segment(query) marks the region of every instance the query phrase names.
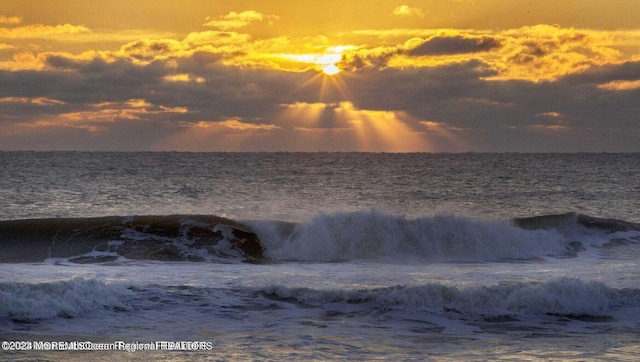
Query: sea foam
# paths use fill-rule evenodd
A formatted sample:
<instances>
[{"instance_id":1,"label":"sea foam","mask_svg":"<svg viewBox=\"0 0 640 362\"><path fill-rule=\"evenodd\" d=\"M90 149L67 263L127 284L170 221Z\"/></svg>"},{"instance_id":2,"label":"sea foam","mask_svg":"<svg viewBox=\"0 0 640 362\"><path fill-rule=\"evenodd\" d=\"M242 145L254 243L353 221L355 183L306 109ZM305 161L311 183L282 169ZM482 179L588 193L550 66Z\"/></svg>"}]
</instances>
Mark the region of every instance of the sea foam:
<instances>
[{"instance_id":1,"label":"sea foam","mask_svg":"<svg viewBox=\"0 0 640 362\"><path fill-rule=\"evenodd\" d=\"M77 277L68 280L39 283L0 283L0 318L7 318L15 320L29 321L59 317L72 318L91 311L106 309L128 310L129 308L126 303L127 298L134 293L124 286L106 283L100 280Z\"/></svg>"},{"instance_id":2,"label":"sea foam","mask_svg":"<svg viewBox=\"0 0 640 362\"><path fill-rule=\"evenodd\" d=\"M623 291L608 287L603 283L596 281L583 281L576 278L562 277L545 282L506 282L490 286L477 286L461 288L436 283L414 286L401 286L367 289L317 289L305 287L292 288L284 285L270 285L260 290L266 297L286 300L313 305L325 306L341 303L352 305L361 305L370 310L392 310L419 311L439 314L451 312L467 316L521 316L544 315L585 316L605 316L617 307L630 304L636 305L640 302L638 292Z\"/></svg>"},{"instance_id":3,"label":"sea foam","mask_svg":"<svg viewBox=\"0 0 640 362\"><path fill-rule=\"evenodd\" d=\"M502 221L491 221L445 215L412 219L375 211L319 214L307 222L296 224L280 224L272 222L253 222L251 225L258 235L268 258L282 260L315 261L335 261L365 259L411 259L435 262L488 262L505 260L532 259L561 254L567 250L567 239L558 230L526 230Z\"/></svg>"}]
</instances>

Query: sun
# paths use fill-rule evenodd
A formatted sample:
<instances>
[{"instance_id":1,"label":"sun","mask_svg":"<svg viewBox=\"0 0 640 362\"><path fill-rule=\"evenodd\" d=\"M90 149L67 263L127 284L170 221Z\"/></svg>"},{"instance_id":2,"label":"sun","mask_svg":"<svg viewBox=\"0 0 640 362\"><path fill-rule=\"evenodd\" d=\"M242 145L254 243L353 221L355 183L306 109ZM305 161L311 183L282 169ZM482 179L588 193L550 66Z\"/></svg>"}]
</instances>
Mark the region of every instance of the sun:
<instances>
[{"instance_id":1,"label":"sun","mask_svg":"<svg viewBox=\"0 0 640 362\"><path fill-rule=\"evenodd\" d=\"M322 66L322 71L325 75L332 76L337 74L342 70L334 63L330 64L329 64Z\"/></svg>"}]
</instances>

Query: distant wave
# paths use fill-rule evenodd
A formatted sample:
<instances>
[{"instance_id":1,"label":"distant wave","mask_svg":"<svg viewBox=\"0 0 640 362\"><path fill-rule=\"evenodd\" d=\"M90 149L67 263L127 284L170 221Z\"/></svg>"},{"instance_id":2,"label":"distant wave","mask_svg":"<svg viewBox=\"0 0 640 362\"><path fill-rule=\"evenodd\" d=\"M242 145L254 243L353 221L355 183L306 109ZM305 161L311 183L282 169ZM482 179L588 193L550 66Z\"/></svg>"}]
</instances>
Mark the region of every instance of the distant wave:
<instances>
[{"instance_id":1,"label":"distant wave","mask_svg":"<svg viewBox=\"0 0 640 362\"><path fill-rule=\"evenodd\" d=\"M575 213L539 216L509 220L483 220L447 215L411 218L374 211L319 214L306 222L292 223L273 221L254 221L240 222L220 217L207 215L119 216L92 218L58 218L0 221L0 262L41 262L47 260L59 260L77 263L105 263L126 260L190 261L230 262L237 260L256 262L269 261L344 261L361 259L392 261L453 262L481 262L535 260L550 257L571 257L590 247L609 247L619 245L640 244L640 225L619 220L598 218ZM581 230L592 230L600 242L595 242L591 236L588 244L583 243Z\"/></svg>"}]
</instances>

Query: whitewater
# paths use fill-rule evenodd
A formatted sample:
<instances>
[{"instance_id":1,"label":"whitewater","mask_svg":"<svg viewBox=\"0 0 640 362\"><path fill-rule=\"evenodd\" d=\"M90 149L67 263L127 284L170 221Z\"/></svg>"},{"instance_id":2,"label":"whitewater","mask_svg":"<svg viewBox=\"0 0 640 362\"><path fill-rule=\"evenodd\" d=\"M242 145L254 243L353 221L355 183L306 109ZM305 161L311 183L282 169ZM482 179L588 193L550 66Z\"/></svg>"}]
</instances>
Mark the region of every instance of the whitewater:
<instances>
[{"instance_id":1,"label":"whitewater","mask_svg":"<svg viewBox=\"0 0 640 362\"><path fill-rule=\"evenodd\" d=\"M159 346L163 343L188 342L203 349L65 351L2 349L0 360L246 360L608 360L633 361L640 358L640 182L640 154L381 154L359 153L166 153L0 152L0 338L4 342L73 342Z\"/></svg>"}]
</instances>

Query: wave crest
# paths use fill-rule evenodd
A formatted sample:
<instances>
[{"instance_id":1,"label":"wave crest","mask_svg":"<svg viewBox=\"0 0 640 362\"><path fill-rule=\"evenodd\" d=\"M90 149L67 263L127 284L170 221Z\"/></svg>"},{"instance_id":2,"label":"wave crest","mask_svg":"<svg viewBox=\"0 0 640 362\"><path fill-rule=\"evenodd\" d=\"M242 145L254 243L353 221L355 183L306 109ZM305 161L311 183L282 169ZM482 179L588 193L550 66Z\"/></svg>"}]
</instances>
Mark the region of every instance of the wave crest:
<instances>
[{"instance_id":1,"label":"wave crest","mask_svg":"<svg viewBox=\"0 0 640 362\"><path fill-rule=\"evenodd\" d=\"M411 219L372 210L346 213L318 214L307 222L295 223L272 221L254 221L240 222L211 215L123 216L70 219L62 218L0 221L0 262L15 262L67 261L75 263L103 263L133 260L231 262L312 261L318 262L360 260L446 262L481 262L537 260L549 257L575 257L579 252L596 248L610 256L621 257L620 246L631 246L624 253L625 258L637 258L640 241L640 225L619 220L598 218L576 213L547 215L509 220L485 220L448 215L429 216Z\"/></svg>"},{"instance_id":2,"label":"wave crest","mask_svg":"<svg viewBox=\"0 0 640 362\"><path fill-rule=\"evenodd\" d=\"M281 285L272 285L259 290L265 297L314 305L324 305L333 303L366 304L366 308L384 310L420 311L439 314L449 312L475 316L511 316L546 315L581 316L603 316L609 314L611 310L629 304L638 305L640 301L640 293L636 291L623 291L610 288L598 281L584 281L574 278L564 277L542 283L534 282L512 282L489 286L468 287L464 289L438 284L431 284L416 286L404 286L359 290L326 290L307 288L292 288Z\"/></svg>"},{"instance_id":3,"label":"wave crest","mask_svg":"<svg viewBox=\"0 0 640 362\"><path fill-rule=\"evenodd\" d=\"M303 261L334 261L364 259L413 259L434 262L477 262L528 259L533 259L551 255L559 255L566 252L567 243L565 237L556 230L525 230L507 222L495 221L485 221L446 215L413 219L391 215L375 211L345 213L319 214L308 222L297 224L290 224L267 222L253 222L252 227L258 235L265 250L265 256L272 259Z\"/></svg>"}]
</instances>

